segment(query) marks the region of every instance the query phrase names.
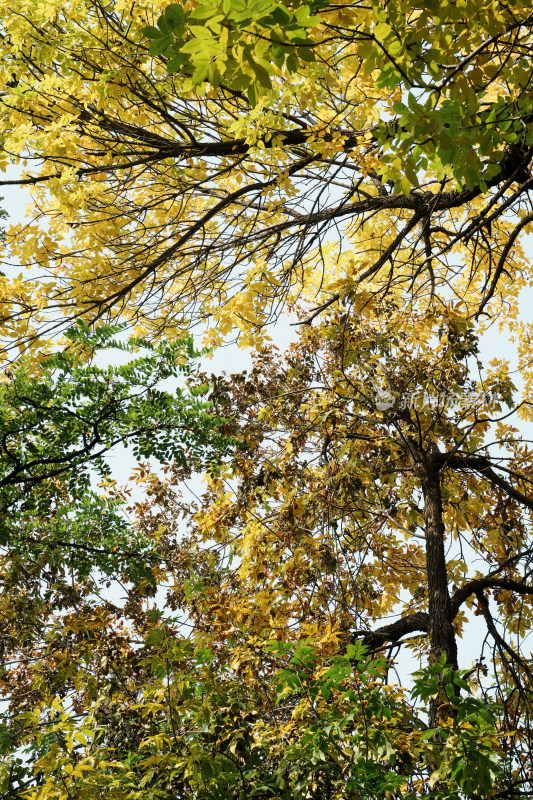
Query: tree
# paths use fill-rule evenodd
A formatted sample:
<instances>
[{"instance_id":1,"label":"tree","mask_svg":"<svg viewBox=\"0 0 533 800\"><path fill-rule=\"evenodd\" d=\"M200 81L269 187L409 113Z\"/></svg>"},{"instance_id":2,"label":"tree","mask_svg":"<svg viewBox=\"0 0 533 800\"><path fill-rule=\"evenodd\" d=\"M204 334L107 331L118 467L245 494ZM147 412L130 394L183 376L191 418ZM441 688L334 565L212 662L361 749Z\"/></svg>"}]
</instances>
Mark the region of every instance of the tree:
<instances>
[{"instance_id":1,"label":"tree","mask_svg":"<svg viewBox=\"0 0 533 800\"><path fill-rule=\"evenodd\" d=\"M133 586L120 607L79 609L75 619L65 614L48 641L50 655L34 668L19 717L18 742L31 748L36 783L27 787L27 798L98 797L104 790L117 798L214 797L410 798L527 797L531 790L530 659L525 641L531 618L530 453L508 418L514 389L503 364L495 364L478 378L477 340L471 324L451 305L440 315L425 310L408 318L393 297L354 319L342 312L307 330L283 360L274 348L262 349L250 374L216 379L210 397L216 415L226 417L225 435L238 431L243 443L232 459L213 475L203 500L188 508L179 494L180 467L162 476L145 468L137 474L147 493L130 509L144 538L157 541L161 560L154 574L167 599L151 607L151 590ZM487 626L487 643L459 663L472 612ZM395 673L405 649L423 664L411 696ZM58 657L57 642L68 642L70 672L64 672L64 649ZM44 682L41 675L51 668L58 682Z\"/></svg>"},{"instance_id":2,"label":"tree","mask_svg":"<svg viewBox=\"0 0 533 800\"><path fill-rule=\"evenodd\" d=\"M486 623L487 639L469 671L469 679L501 702L501 734L509 757L504 792L513 792L514 781L530 782L530 657L527 645L533 590L530 584L531 448L515 426L518 419L531 419L529 400L514 409L514 388L505 364L495 361L486 373L478 361L477 339L470 323L452 304L439 313L401 314L401 303L393 299L356 318L343 312L308 330L284 363L275 352L263 353L249 378L237 376L225 386L218 384L220 406L249 420L243 428L250 449L233 462L240 481L231 501L222 485L215 485L205 511L199 518L200 529L228 547L241 561L239 573L246 628L275 632L291 626L312 640L360 641L371 651L394 655L405 647L435 663L458 667L458 638L467 633L467 608ZM450 715L449 706L433 685L428 724L438 727ZM247 598L269 597L268 605ZM231 473L228 488L234 488L235 474Z\"/></svg>"},{"instance_id":3,"label":"tree","mask_svg":"<svg viewBox=\"0 0 533 800\"><path fill-rule=\"evenodd\" d=\"M46 686L48 692L67 691L76 669L63 628L80 617L90 630L90 621L101 620L104 625L113 604L101 600L102 587L123 578L134 590L155 593L157 569L164 555L157 552L155 540L133 530L123 509L127 496L119 493L105 458L117 444L132 445L136 456L172 460L182 476L209 466L229 452L234 443L218 431L224 421L212 415L209 403L202 398L208 386L180 387L178 377L189 378L193 369L192 359L199 355L189 338L155 347L141 340L118 338L119 329L104 325L92 333L84 323L67 332L63 347L37 368L29 355L4 373L0 388L0 556L2 592L0 610L1 693L10 706L3 706L0 727L0 749L5 760L1 781L3 796L15 797L33 782L19 747L20 713L32 708ZM102 354L106 351L123 356L123 364L101 366ZM176 384L170 391L160 385L170 379ZM99 473L100 493L94 483Z\"/></svg>"},{"instance_id":4,"label":"tree","mask_svg":"<svg viewBox=\"0 0 533 800\"><path fill-rule=\"evenodd\" d=\"M2 434L0 449L0 509L5 512L22 500L27 509L33 489L43 482L47 484L47 492L54 479L63 476L69 477L71 494L82 493L90 486L88 468L91 464L101 475L110 475L110 469L104 458L116 445L133 443L133 455L139 458L155 457L161 461L172 459L189 473L219 457L229 445L215 430L224 421L210 415L209 406L202 398L209 386L197 386L192 393L177 385L170 391L160 388L162 381L191 376L192 359L203 354L195 350L191 337L156 347L141 339L121 340L115 337L121 328L102 325L93 332L82 322L76 327L67 331L64 348L48 357L37 370L31 357L20 360L13 370L6 369L0 388L0 423ZM92 361L106 350L137 356L120 365L101 366Z\"/></svg>"},{"instance_id":5,"label":"tree","mask_svg":"<svg viewBox=\"0 0 533 800\"><path fill-rule=\"evenodd\" d=\"M326 270L324 292L309 315L341 301L359 306L367 291L384 294L394 285L422 299L450 293L467 303L468 315L492 314L502 301L514 307L518 292L532 277L519 243L531 220L531 67L528 57L532 22L529 4L487 2L328 5L317 0L307 4L207 0L197 5L134 5L89 0L71 5L48 3L36 9L29 0L16 10L4 9L9 25L2 38L2 121L5 161L22 162L22 176L3 183L30 186L34 197L34 221L11 227L8 236L10 259L33 267L31 280L3 279L5 345L47 336L76 316L90 321L121 317L136 323L141 333L173 335L197 320L213 324L213 342L238 331L244 345L262 339L266 322Z\"/></svg>"}]
</instances>

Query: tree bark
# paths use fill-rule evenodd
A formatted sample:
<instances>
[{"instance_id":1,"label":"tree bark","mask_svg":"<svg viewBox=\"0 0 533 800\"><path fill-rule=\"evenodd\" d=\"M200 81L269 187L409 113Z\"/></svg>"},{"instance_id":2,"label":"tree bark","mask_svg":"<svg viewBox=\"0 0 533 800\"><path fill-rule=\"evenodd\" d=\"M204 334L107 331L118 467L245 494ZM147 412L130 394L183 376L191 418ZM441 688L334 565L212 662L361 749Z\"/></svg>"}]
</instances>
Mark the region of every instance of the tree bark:
<instances>
[{"instance_id":1,"label":"tree bark","mask_svg":"<svg viewBox=\"0 0 533 800\"><path fill-rule=\"evenodd\" d=\"M422 486L425 504L424 509L426 544L426 565L428 588L428 613L431 660L436 663L444 654L447 664L454 669L458 668L457 644L453 625L446 564L445 545L445 527L443 522L442 499L439 472L427 470L422 480ZM429 725L433 728L439 728L441 715L448 716L450 712L444 692L439 696L430 700L429 715Z\"/></svg>"},{"instance_id":2,"label":"tree bark","mask_svg":"<svg viewBox=\"0 0 533 800\"><path fill-rule=\"evenodd\" d=\"M447 663L455 669L458 669L457 656L457 644L453 626L447 574L445 550L445 529L443 521L442 503L439 473L428 473L422 482L425 505L424 511L426 542L426 564L428 587L428 607L430 642L432 658L437 662L444 654Z\"/></svg>"}]
</instances>

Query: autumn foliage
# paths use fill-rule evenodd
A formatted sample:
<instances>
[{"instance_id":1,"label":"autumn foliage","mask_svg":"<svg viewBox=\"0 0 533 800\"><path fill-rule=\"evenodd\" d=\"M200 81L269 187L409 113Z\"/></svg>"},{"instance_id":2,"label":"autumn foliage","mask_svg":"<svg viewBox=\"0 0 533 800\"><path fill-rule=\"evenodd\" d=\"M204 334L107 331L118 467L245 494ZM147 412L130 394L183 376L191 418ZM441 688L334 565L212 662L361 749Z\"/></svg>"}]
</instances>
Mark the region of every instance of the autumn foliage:
<instances>
[{"instance_id":1,"label":"autumn foliage","mask_svg":"<svg viewBox=\"0 0 533 800\"><path fill-rule=\"evenodd\" d=\"M527 638L533 622L532 453L526 430L532 419L531 332L522 301L533 279L527 248L533 181L533 13L525 2L482 1L307 3L260 0L190 0L184 4L22 0L4 7L0 35L1 166L5 194L23 186L32 193L25 222L5 222L0 304L2 364L0 383L0 694L0 790L5 800L170 800L378 800L526 798L533 792L532 654ZM253 353L249 371L211 375L205 356L231 342ZM135 461L129 482L112 471L123 446L131 447ZM499 330L513 363L486 351L483 335ZM280 343L278 320L292 329L291 342Z\"/></svg>"}]
</instances>

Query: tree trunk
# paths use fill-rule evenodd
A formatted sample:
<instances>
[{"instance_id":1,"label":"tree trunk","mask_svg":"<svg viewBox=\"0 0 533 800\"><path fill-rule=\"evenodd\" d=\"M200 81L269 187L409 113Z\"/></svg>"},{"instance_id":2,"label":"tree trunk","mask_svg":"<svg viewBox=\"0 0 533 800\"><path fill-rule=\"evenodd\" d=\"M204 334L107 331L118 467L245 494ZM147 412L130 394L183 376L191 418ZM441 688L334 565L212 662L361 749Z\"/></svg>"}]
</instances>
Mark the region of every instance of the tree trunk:
<instances>
[{"instance_id":1,"label":"tree trunk","mask_svg":"<svg viewBox=\"0 0 533 800\"><path fill-rule=\"evenodd\" d=\"M447 664L457 670L457 645L451 615L445 552L445 530L442 518L442 502L439 475L431 472L423 478L422 483L425 504L424 511L425 522L428 599L429 630L432 660L437 661L445 654ZM438 701L431 704L430 711L430 727L438 727L439 705Z\"/></svg>"}]
</instances>

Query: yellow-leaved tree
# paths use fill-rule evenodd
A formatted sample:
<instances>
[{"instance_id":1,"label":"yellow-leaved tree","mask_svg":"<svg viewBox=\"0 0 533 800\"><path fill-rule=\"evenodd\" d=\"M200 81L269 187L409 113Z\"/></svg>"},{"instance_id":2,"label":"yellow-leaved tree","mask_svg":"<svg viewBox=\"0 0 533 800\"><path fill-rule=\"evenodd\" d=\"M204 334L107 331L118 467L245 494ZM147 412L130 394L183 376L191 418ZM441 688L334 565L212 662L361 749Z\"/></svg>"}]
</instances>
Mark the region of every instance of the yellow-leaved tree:
<instances>
[{"instance_id":1,"label":"yellow-leaved tree","mask_svg":"<svg viewBox=\"0 0 533 800\"><path fill-rule=\"evenodd\" d=\"M33 203L30 221L10 228L5 242L11 262L32 267L27 279L2 278L3 332L7 346L41 337L77 315L89 322L121 315L149 334L168 336L198 320L211 324L213 343L237 330L246 345L261 339L266 322L324 268L329 273L348 246L352 256L322 304L357 301L371 279L371 291L385 293L392 284L427 299L442 293L464 299L466 314L490 313L502 297L512 308L518 291L531 277L519 243L531 220L529 167L532 153L531 9L528 3L472 2L326 4L227 0L172 5L89 1L71 3L25 1L14 10L8 3L2 12L2 164L17 163L19 174L3 183L31 186Z\"/></svg>"}]
</instances>

